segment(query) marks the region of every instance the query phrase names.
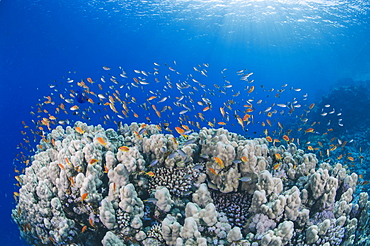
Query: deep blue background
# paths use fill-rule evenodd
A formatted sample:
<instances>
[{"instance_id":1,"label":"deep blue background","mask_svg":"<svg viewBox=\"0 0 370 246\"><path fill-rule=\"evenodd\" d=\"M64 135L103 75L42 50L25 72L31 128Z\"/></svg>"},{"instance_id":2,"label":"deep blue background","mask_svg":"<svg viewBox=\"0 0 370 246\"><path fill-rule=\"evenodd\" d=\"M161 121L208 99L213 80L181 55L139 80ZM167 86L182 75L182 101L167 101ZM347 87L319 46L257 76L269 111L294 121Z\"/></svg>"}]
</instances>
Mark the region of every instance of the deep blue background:
<instances>
[{"instance_id":1,"label":"deep blue background","mask_svg":"<svg viewBox=\"0 0 370 246\"><path fill-rule=\"evenodd\" d=\"M301 5L274 2L238 1L223 5L231 1L85 1L79 0L58 2L46 0L33 1L27 0L1 0L0 5L0 152L1 159L0 220L0 245L22 245L16 225L11 221L10 211L14 206L12 194L14 190L14 175L12 161L17 151L16 146L21 140L22 120L30 119L30 107L49 92L47 85L68 75L68 71L77 71L81 77L99 77L102 66L116 67L121 66L128 70L138 69L145 70L153 67L153 62L168 63L175 60L184 68L190 69L197 64L208 63L215 68L227 68L233 71L246 68L254 73L253 78L259 84L270 85L288 83L293 86L303 88L313 99L318 98L334 86L339 79L349 78L360 80L370 80L370 58L369 4L360 2L338 1L332 5L301 1Z\"/></svg>"}]
</instances>

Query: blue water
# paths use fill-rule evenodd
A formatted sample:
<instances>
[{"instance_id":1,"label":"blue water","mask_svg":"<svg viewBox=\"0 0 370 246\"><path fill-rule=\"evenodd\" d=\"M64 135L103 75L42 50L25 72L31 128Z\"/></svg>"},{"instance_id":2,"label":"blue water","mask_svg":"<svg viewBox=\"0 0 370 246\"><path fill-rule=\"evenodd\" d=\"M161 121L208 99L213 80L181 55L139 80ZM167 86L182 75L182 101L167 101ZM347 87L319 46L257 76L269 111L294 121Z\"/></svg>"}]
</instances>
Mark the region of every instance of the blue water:
<instances>
[{"instance_id":1,"label":"blue water","mask_svg":"<svg viewBox=\"0 0 370 246\"><path fill-rule=\"evenodd\" d=\"M69 71L76 71L81 78L102 76L101 66L116 67L121 66L127 70L150 70L154 62L162 64L176 61L183 71L189 71L198 64L207 63L216 71L226 68L230 71L245 69L254 73L253 78L258 85L272 86L286 84L300 88L314 100L331 90L339 80L349 78L356 80L370 80L370 4L366 1L308 1L151 1L98 1L76 0L72 1L26 0L1 0L0 5L0 123L1 177L2 183L0 191L0 245L25 245L20 239L18 229L9 216L14 204L12 195L15 182L12 161L17 152L16 145L22 141L22 120L31 120L30 107L36 104L37 100L50 92L48 85L69 76ZM209 81L210 86L216 82Z\"/></svg>"}]
</instances>

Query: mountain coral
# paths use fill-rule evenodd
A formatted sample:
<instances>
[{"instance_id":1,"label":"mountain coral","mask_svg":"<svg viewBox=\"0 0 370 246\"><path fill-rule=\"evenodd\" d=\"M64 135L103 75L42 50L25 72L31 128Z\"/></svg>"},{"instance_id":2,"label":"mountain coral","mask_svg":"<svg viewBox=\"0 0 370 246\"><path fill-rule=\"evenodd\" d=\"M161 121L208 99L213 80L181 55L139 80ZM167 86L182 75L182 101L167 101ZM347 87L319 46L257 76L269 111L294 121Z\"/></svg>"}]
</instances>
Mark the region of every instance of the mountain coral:
<instances>
[{"instance_id":1,"label":"mountain coral","mask_svg":"<svg viewBox=\"0 0 370 246\"><path fill-rule=\"evenodd\" d=\"M53 139L54 145L42 141L43 148L35 153L32 163L20 177L22 183L19 193L19 201L11 216L21 229L22 237L32 244L47 245L78 244L93 245L100 241L103 245L251 245L319 245L323 244L340 245L358 245L366 240L370 204L367 193L361 193L358 200L354 197L358 176L353 172L350 176L339 162L333 167L324 162L320 163L314 155L305 153L292 143L287 146L269 146L269 142L263 138L248 140L241 136L223 129L201 129L199 133L192 133L187 140L174 138L171 134L164 135L153 125L138 124L122 125L117 132L112 129L105 130L100 126L89 126L78 121L75 125L84 130L83 134L76 132L74 128L57 126L46 138Z\"/></svg>"}]
</instances>

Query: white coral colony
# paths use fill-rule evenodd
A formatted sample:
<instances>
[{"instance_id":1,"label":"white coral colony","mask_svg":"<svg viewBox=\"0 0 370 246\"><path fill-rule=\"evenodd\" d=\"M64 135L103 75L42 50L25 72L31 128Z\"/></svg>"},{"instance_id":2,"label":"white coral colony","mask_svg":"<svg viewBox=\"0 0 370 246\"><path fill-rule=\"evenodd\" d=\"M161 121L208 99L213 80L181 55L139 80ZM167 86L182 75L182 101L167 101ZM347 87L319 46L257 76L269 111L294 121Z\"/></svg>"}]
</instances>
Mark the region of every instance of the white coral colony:
<instances>
[{"instance_id":1,"label":"white coral colony","mask_svg":"<svg viewBox=\"0 0 370 246\"><path fill-rule=\"evenodd\" d=\"M326 163L319 163L314 154L306 154L292 143L287 148L270 146L265 138L248 139L224 129L201 129L199 133L193 132L191 143L179 138L176 145L171 134L161 134L155 125L136 124L122 125L118 132L98 126L89 126L77 121L75 126L84 129L84 134L78 134L70 127L57 126L46 138L56 142L53 146L41 141L43 148L34 155L32 163L20 177L21 185L18 204L11 215L21 229L22 237L32 244L45 245L257 245L359 245L365 241L368 234L370 204L367 193L361 193L358 200L353 199L358 178L354 172L350 176L340 163L332 167ZM281 158L278 172L274 169L277 153ZM148 134L138 137L136 133L142 126ZM127 141L131 143L130 147L124 146Z\"/></svg>"}]
</instances>

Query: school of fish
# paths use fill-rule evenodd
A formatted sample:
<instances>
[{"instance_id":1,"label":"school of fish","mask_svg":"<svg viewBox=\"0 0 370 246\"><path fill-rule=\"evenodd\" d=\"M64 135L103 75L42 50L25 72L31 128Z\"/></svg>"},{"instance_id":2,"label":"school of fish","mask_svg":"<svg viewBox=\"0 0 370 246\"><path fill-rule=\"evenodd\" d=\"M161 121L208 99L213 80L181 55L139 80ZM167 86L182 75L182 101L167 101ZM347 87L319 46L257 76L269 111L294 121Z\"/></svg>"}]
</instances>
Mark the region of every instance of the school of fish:
<instances>
[{"instance_id":1,"label":"school of fish","mask_svg":"<svg viewBox=\"0 0 370 246\"><path fill-rule=\"evenodd\" d=\"M24 171L24 166L30 165L30 156L38 149L42 150L42 145L36 145L40 141L48 141L45 137L47 132L51 130L54 125L73 125L74 121L81 120L87 122L98 123L111 127L119 124L119 122L128 123L135 121L156 124L159 130L185 137L189 136L194 130L209 127L215 128L224 127L231 131L242 133L248 138L264 137L274 145L284 144L293 142L300 148L318 153L322 159L342 160L352 164L355 160L351 153L345 152L345 146L352 141L329 137L333 129L330 124L336 124L342 128L340 112L327 104L322 109L316 108L315 103L309 102L307 93L303 93L301 89L285 84L275 88L269 88L254 81L251 77L253 73L245 69L230 73L226 68L219 71L211 71L210 66L206 63L194 66L191 73L183 73L176 62L169 64L154 63L150 71L135 69L131 71L125 70L121 67L115 68L103 67L102 76L94 77L78 78L77 72L70 72L69 76L60 81L49 85L51 92L39 100L30 113L33 118L30 122L22 121L22 128L23 142L18 145L19 152L15 159L15 167L16 177ZM314 127L322 122L311 122L309 115L312 110L319 110L323 119L328 115L337 114L338 119L337 123L329 122L324 132L317 132ZM78 100L76 95L82 89L84 97ZM216 157L214 161L223 167L222 160ZM129 147L121 146L120 151L129 151ZM145 133L145 126L141 132L134 133L139 136ZM76 127L76 132L84 134L83 130ZM106 144L103 139L97 139L102 145ZM92 160L92 164L99 160ZM60 168L65 168L60 163Z\"/></svg>"}]
</instances>

